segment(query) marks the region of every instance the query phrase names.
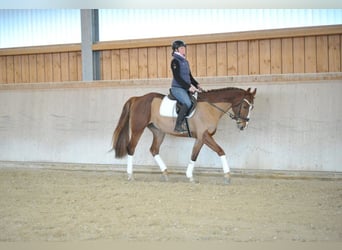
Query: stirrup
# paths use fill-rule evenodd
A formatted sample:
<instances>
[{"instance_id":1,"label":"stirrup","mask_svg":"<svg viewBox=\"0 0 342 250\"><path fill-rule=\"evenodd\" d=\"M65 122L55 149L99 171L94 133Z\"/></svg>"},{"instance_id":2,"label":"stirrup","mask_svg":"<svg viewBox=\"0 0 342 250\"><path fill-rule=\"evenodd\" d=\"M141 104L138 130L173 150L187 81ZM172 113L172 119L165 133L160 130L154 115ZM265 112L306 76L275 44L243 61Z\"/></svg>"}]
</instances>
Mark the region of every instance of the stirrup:
<instances>
[{"instance_id":1,"label":"stirrup","mask_svg":"<svg viewBox=\"0 0 342 250\"><path fill-rule=\"evenodd\" d=\"M188 131L183 128L175 128L174 131L175 132L182 134L188 133L186 132Z\"/></svg>"},{"instance_id":2,"label":"stirrup","mask_svg":"<svg viewBox=\"0 0 342 250\"><path fill-rule=\"evenodd\" d=\"M183 133L187 133L188 131L184 126L184 121L180 126L176 126L174 129L174 132L177 132L183 134Z\"/></svg>"}]
</instances>

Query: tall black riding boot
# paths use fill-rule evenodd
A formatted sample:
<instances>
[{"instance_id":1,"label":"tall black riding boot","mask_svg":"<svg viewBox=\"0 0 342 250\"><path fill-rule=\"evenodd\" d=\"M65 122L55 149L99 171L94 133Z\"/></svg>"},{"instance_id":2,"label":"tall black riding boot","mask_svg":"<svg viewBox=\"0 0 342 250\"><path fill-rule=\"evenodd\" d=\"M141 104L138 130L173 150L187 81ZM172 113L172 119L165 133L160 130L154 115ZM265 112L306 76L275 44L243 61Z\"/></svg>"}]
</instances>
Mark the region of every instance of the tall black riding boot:
<instances>
[{"instance_id":1,"label":"tall black riding boot","mask_svg":"<svg viewBox=\"0 0 342 250\"><path fill-rule=\"evenodd\" d=\"M179 133L183 133L187 132L186 128L184 128L183 123L186 115L188 111L188 109L186 105L182 105L178 114L177 120L176 121L176 125L174 129L174 131Z\"/></svg>"}]
</instances>

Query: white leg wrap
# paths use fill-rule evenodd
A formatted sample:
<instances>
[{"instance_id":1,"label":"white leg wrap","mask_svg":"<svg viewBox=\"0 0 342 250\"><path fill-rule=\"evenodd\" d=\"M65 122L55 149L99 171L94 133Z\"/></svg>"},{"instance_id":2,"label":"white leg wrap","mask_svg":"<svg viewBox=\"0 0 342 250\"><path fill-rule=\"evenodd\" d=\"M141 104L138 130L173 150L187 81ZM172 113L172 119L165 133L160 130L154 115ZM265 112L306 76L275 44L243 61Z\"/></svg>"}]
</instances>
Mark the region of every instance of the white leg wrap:
<instances>
[{"instance_id":1,"label":"white leg wrap","mask_svg":"<svg viewBox=\"0 0 342 250\"><path fill-rule=\"evenodd\" d=\"M225 155L221 155L223 156L220 156L222 164L224 174L225 173L229 173L230 171L229 165L228 164L227 159Z\"/></svg>"},{"instance_id":2,"label":"white leg wrap","mask_svg":"<svg viewBox=\"0 0 342 250\"><path fill-rule=\"evenodd\" d=\"M160 156L159 154L157 155L155 155L154 158L160 168L161 172L164 172L167 168L164 162Z\"/></svg>"},{"instance_id":3,"label":"white leg wrap","mask_svg":"<svg viewBox=\"0 0 342 250\"><path fill-rule=\"evenodd\" d=\"M132 155L128 155L127 158L127 172L130 176L133 172L133 157Z\"/></svg>"},{"instance_id":4,"label":"white leg wrap","mask_svg":"<svg viewBox=\"0 0 342 250\"><path fill-rule=\"evenodd\" d=\"M192 178L193 176L193 171L195 164L195 162L191 160L190 161L187 168L186 175L188 178Z\"/></svg>"}]
</instances>

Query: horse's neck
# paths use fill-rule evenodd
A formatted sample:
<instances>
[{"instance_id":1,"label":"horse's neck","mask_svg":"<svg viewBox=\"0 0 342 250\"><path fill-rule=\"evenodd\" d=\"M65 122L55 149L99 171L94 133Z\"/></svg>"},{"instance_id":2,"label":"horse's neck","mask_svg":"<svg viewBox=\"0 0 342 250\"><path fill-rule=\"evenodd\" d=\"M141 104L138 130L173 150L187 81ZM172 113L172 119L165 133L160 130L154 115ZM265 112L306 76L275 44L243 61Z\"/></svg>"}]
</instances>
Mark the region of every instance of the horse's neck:
<instances>
[{"instance_id":1,"label":"horse's neck","mask_svg":"<svg viewBox=\"0 0 342 250\"><path fill-rule=\"evenodd\" d=\"M219 119L231 109L232 105L231 103L225 102L211 103L213 102L207 102L206 105L207 108L204 108L210 110L211 115L213 115Z\"/></svg>"},{"instance_id":2,"label":"horse's neck","mask_svg":"<svg viewBox=\"0 0 342 250\"><path fill-rule=\"evenodd\" d=\"M240 89L232 88L228 88L226 89L216 90L209 93L204 94L206 95L200 97L199 100L208 101L206 102L213 103L217 103L215 104L222 103L223 106L224 104L224 103L232 105L237 100L241 99L244 95L244 91Z\"/></svg>"},{"instance_id":3,"label":"horse's neck","mask_svg":"<svg viewBox=\"0 0 342 250\"><path fill-rule=\"evenodd\" d=\"M228 92L225 98L226 102L230 103L231 105L238 100L242 99L244 95L244 91L239 89L235 90L237 91L232 91Z\"/></svg>"},{"instance_id":4,"label":"horse's neck","mask_svg":"<svg viewBox=\"0 0 342 250\"><path fill-rule=\"evenodd\" d=\"M218 116L218 118L222 117L225 114L231 109L234 104L235 103L239 101L244 95L244 91L240 89L232 88L227 88L225 89L221 89L206 93L197 100L202 101L209 103L208 104L213 107L214 107L213 112L215 112Z\"/></svg>"}]
</instances>

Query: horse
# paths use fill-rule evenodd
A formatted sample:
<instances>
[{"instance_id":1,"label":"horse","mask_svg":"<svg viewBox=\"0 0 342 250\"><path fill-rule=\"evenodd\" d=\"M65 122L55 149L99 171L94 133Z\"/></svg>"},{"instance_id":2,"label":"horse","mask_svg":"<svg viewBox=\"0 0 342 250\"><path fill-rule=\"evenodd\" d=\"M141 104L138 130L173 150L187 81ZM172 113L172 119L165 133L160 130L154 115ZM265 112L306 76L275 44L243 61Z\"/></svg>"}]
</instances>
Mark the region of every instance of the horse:
<instances>
[{"instance_id":1,"label":"horse","mask_svg":"<svg viewBox=\"0 0 342 250\"><path fill-rule=\"evenodd\" d=\"M152 132L153 138L150 152L158 165L165 180L168 181L168 174L167 167L159 154L160 147L164 139L166 134L181 137L188 137L190 134L195 140L190 160L186 170L186 176L190 182L194 182L193 172L197 158L203 145L207 146L215 152L220 157L222 165L224 178L224 183L230 184L230 170L225 152L219 144L214 140L213 136L216 132L218 123L221 117L225 114L229 115L236 123L238 129L243 130L247 127L249 120L250 113L254 105L254 98L256 94L256 87L252 93L251 88L245 90L240 88L230 87L226 88L215 89L199 92L197 95L197 104L193 115L188 120L189 134L182 134L173 131L176 119L172 117L161 116L160 111L160 106L165 95L160 93L151 92L141 96L134 96L129 98L124 105L118 122L112 137L112 150L115 151L115 158L122 158L127 156L127 168L128 180L133 180L133 157L135 150L140 138L146 127Z\"/></svg>"}]
</instances>

